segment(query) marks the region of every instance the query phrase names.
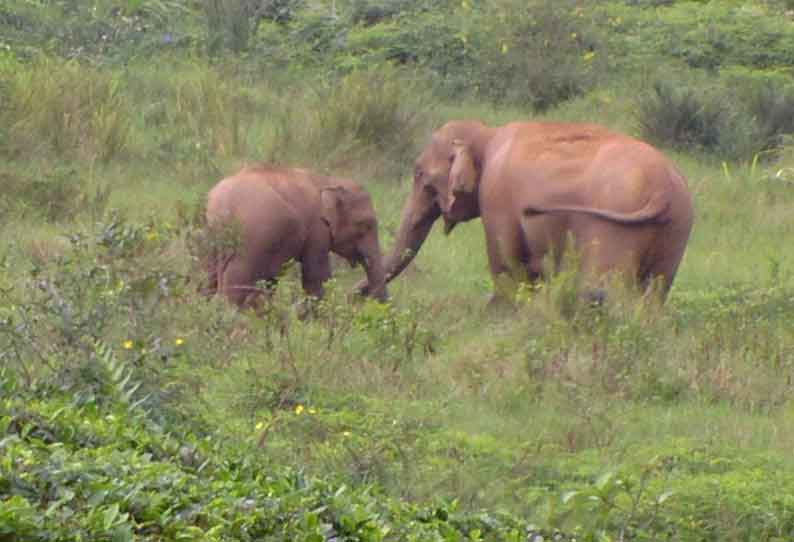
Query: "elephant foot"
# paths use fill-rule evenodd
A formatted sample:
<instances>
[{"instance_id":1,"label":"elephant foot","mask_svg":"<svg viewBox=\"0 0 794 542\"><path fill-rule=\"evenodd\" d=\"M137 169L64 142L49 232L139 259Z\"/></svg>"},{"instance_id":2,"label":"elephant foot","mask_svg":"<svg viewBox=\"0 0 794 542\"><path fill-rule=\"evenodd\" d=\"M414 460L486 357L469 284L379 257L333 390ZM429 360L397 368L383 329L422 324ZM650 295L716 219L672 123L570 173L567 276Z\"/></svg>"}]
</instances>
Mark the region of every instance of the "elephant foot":
<instances>
[{"instance_id":1,"label":"elephant foot","mask_svg":"<svg viewBox=\"0 0 794 542\"><path fill-rule=\"evenodd\" d=\"M296 316L299 321L303 321L315 319L319 316L319 298L312 296L308 296L296 303L295 308Z\"/></svg>"},{"instance_id":2,"label":"elephant foot","mask_svg":"<svg viewBox=\"0 0 794 542\"><path fill-rule=\"evenodd\" d=\"M607 300L607 293L605 289L601 288L593 288L587 290L582 294L582 298L586 304L592 307L599 307L604 305Z\"/></svg>"}]
</instances>

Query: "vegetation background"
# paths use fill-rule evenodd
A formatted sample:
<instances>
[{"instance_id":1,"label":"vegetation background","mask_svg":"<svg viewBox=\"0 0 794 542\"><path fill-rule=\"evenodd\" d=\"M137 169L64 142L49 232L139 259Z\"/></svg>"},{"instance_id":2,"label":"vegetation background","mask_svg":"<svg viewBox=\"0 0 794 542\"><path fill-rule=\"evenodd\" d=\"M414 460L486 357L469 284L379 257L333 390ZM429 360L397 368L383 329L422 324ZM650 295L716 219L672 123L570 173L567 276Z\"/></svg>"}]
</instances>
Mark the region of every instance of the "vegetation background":
<instances>
[{"instance_id":1,"label":"vegetation background","mask_svg":"<svg viewBox=\"0 0 794 542\"><path fill-rule=\"evenodd\" d=\"M579 540L784 541L794 536L794 250L794 5L791 1L731 0L456 0L5 0L0 9L0 540ZM360 274L340 266L317 318L300 322L293 308L300 295L294 269L287 270L269 314L259 320L197 295L202 200L210 186L248 161L261 160L353 176L374 196L385 249L391 246L415 157L434 126L464 116L493 123L533 118L599 122L646 139L665 149L687 174L696 202L697 224L670 298L663 311L647 307L620 291L599 311L577 304L575 271L564 271L541 288L521 290L515 314L494 316L483 311L491 286L478 222L461 225L449 239L433 232L411 268L391 285L392 303L351 302L345 294Z\"/></svg>"}]
</instances>

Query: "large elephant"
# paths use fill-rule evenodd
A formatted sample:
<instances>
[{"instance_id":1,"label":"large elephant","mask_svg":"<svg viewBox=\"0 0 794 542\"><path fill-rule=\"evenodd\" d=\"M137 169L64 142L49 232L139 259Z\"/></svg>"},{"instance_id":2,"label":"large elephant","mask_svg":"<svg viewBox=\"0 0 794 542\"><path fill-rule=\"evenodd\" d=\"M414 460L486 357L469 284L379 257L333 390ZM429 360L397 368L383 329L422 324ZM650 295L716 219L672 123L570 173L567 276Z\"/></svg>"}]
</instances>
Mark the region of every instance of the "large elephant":
<instances>
[{"instance_id":1,"label":"large elephant","mask_svg":"<svg viewBox=\"0 0 794 542\"><path fill-rule=\"evenodd\" d=\"M303 169L292 169L257 165L244 168L233 176L221 180L208 194L206 216L211 241L206 262L209 282L209 294L220 292L239 307L255 306L263 292L255 286L258 281L275 282L284 265L291 259L301 263L302 287L307 294L320 298L324 294L323 284L331 275L329 251L333 251L354 266L361 262L366 270L368 283L373 285L370 295L379 299L386 299L385 279L378 235L378 224L369 194L352 180L318 175Z\"/></svg>"},{"instance_id":2,"label":"large elephant","mask_svg":"<svg viewBox=\"0 0 794 542\"><path fill-rule=\"evenodd\" d=\"M658 276L662 301L667 295L683 255L693 223L693 206L686 180L669 159L649 144L594 124L516 122L493 128L476 121L451 121L436 131L416 162L412 191L405 204L395 246L385 262L386 282L396 278L417 253L437 218L443 217L446 235L460 222L482 217L490 269L496 285L505 283L502 277L524 277L534 281L544 277L544 257L550 253L559 259L569 237L573 239L585 277L597 281L611 271L620 271L646 289ZM366 280L358 285L361 292L369 291Z\"/></svg>"}]
</instances>

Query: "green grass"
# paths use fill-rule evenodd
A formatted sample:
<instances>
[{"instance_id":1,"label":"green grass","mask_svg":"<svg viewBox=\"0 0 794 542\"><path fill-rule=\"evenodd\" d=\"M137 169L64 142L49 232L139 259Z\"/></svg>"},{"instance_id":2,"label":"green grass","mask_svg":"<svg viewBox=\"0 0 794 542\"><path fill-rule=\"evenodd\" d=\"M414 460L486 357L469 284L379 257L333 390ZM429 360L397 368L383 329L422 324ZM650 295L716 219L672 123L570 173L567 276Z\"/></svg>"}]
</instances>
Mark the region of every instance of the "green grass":
<instances>
[{"instance_id":1,"label":"green grass","mask_svg":"<svg viewBox=\"0 0 794 542\"><path fill-rule=\"evenodd\" d=\"M213 184L251 159L270 159L353 176L372 193L385 249L391 248L410 183L413 158L433 127L453 118L479 118L493 124L529 118L598 122L638 136L632 99L642 75L620 77L539 116L521 107L433 97L415 73L396 69L356 72L336 84L312 71L301 87L295 74L259 72L244 60L216 65L194 53L166 58L167 70L132 62L128 67L90 67L53 59L0 64L0 222L6 242L0 247L0 537L27 532L34 541L73 528L94 539L135 533L140 539L247 539L239 525L257 526L287 518L282 536L307 539L368 510L370 520L346 527L349 540L431 540L526 539L528 523L586 540L783 540L794 528L792 371L794 367L794 254L789 247L794 225L794 196L783 172L793 164L791 149L767 160L725 162L701 151L666 150L688 177L696 205L696 226L670 297L663 310L644 306L618 288L602 312L566 304L573 288L565 273L525 298L514 312L490 313L485 308L491 289L480 222L461 224L448 238L436 227L411 266L390 287L392 304L350 302L346 294L362 274L337 261L328 297L316 318L301 322L294 314L300 284L294 269L279 286L272 312L259 319L194 293L202 276L192 250L194 208ZM90 481L69 475L88 464L111 488L85 488ZM150 472L186 479L184 486L158 490ZM179 452L183 443L211 461L205 472ZM219 497L220 493L256 499L254 512ZM135 487L161 504L141 515ZM56 89L77 82L86 93L62 96ZM117 118L123 139L98 129ZM188 513L197 502L211 511L206 517ZM185 513L181 521L167 514L168 504ZM340 503L336 491L351 491L350 502ZM141 475L124 468L126 462L142 466ZM672 17L686 9L687 2L677 2ZM93 491L108 491L97 506ZM277 540L277 530L256 531ZM93 446L81 453L77 441ZM212 495L198 483L211 482Z\"/></svg>"}]
</instances>

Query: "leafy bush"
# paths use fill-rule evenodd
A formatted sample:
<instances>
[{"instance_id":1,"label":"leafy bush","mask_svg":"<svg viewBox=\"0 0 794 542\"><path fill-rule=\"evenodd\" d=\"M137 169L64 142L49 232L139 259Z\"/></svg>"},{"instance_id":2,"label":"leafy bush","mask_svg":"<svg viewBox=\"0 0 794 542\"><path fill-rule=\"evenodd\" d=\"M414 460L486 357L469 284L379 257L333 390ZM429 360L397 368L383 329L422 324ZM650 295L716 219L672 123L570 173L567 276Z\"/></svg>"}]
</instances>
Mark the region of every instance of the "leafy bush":
<instances>
[{"instance_id":1,"label":"leafy bush","mask_svg":"<svg viewBox=\"0 0 794 542\"><path fill-rule=\"evenodd\" d=\"M496 14L483 15L482 25L478 31L476 47L472 54L474 58L474 71L469 75L476 83L477 95L493 101L530 106L537 111L543 111L584 93L594 87L604 67L605 53L600 50L600 38L595 26L583 17L586 10L575 1L567 0L563 2L535 2L527 6L525 2L513 2L501 3Z\"/></svg>"},{"instance_id":2,"label":"leafy bush","mask_svg":"<svg viewBox=\"0 0 794 542\"><path fill-rule=\"evenodd\" d=\"M747 93L747 106L760 128L761 139L760 143L764 150L774 149L782 145L786 136L794 135L794 85L776 81L762 80L751 87Z\"/></svg>"},{"instance_id":3,"label":"leafy bush","mask_svg":"<svg viewBox=\"0 0 794 542\"><path fill-rule=\"evenodd\" d=\"M701 87L658 79L652 84L652 89L641 94L637 99L635 114L643 137L652 142L682 150L690 150L711 152L725 158L736 160L749 160L757 153L766 149L766 144L756 120L749 114L744 105L737 101L735 90L721 87Z\"/></svg>"},{"instance_id":4,"label":"leafy bush","mask_svg":"<svg viewBox=\"0 0 794 542\"><path fill-rule=\"evenodd\" d=\"M710 100L700 91L694 88L658 80L653 83L652 89L640 98L636 114L644 137L653 142L667 144L680 149L697 148L716 151L720 144L720 130L727 123L725 119L727 108L716 100Z\"/></svg>"},{"instance_id":5,"label":"leafy bush","mask_svg":"<svg viewBox=\"0 0 794 542\"><path fill-rule=\"evenodd\" d=\"M25 297L17 291L5 291L0 303L3 313L0 326L0 349L10 353L8 361L24 375L38 375L35 382L48 381L65 388L91 388L96 361L95 345L98 340L117 345L128 339L131 345L145 345L145 352L137 359L139 367L147 361L161 361L177 353L172 347L173 338L162 338L165 305L183 290L183 279L176 271L153 268L146 264L147 257L166 247L155 225L129 224L113 213L90 232L74 232L68 236L68 246L54 254L36 260L24 282ZM143 372L151 377L157 372Z\"/></svg>"},{"instance_id":6,"label":"leafy bush","mask_svg":"<svg viewBox=\"0 0 794 542\"><path fill-rule=\"evenodd\" d=\"M654 80L651 89L637 97L635 115L643 136L651 141L683 150L702 150L735 160L750 160L757 154L773 150L780 146L786 136L794 133L794 87L773 79L726 76L707 86L664 79Z\"/></svg>"}]
</instances>

